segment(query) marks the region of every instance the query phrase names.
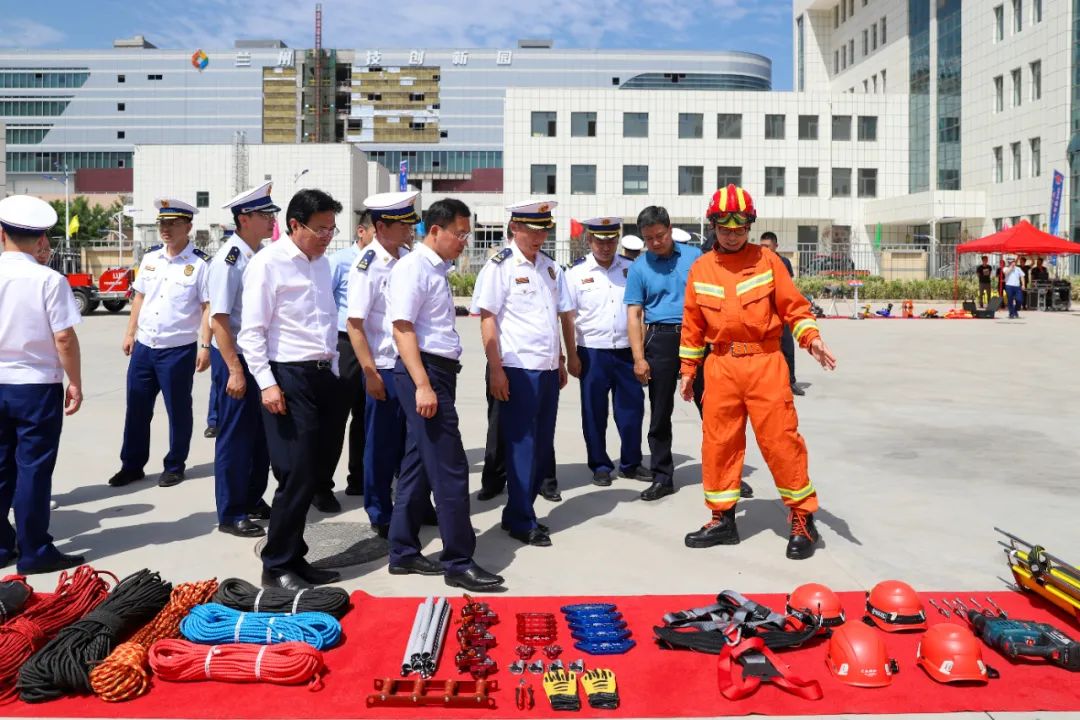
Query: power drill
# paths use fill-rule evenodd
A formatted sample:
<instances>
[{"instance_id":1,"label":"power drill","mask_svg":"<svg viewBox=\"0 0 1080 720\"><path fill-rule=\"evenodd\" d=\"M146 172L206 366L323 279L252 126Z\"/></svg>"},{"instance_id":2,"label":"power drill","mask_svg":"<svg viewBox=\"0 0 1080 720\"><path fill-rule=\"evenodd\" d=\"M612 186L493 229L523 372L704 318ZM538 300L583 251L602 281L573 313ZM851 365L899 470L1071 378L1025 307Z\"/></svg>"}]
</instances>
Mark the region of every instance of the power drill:
<instances>
[{"instance_id":1,"label":"power drill","mask_svg":"<svg viewBox=\"0 0 1080 720\"><path fill-rule=\"evenodd\" d=\"M1050 624L992 616L968 609L967 618L983 641L1010 659L1020 656L1042 658L1055 665L1075 672L1080 670L1080 643L1075 642Z\"/></svg>"}]
</instances>

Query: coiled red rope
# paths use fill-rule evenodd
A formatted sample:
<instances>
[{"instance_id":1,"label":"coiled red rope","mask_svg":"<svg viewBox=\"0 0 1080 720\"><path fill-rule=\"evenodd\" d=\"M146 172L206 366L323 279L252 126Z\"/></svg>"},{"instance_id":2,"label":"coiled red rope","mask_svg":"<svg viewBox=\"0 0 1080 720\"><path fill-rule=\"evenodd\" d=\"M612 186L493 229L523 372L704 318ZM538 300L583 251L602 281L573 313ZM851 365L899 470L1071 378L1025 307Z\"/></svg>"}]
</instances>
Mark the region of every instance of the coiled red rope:
<instances>
[{"instance_id":1,"label":"coiled red rope","mask_svg":"<svg viewBox=\"0 0 1080 720\"><path fill-rule=\"evenodd\" d=\"M273 645L229 644L208 646L177 639L165 639L154 643L149 652L149 663L158 679L175 682L186 682L210 680L235 683L247 683L260 682L287 685L309 684L309 691L322 690L321 674L324 668L323 654L307 643L295 641Z\"/></svg>"},{"instance_id":2,"label":"coiled red rope","mask_svg":"<svg viewBox=\"0 0 1080 720\"><path fill-rule=\"evenodd\" d=\"M70 573L65 572L60 575L55 592L0 627L0 702L9 702L15 699L15 688L20 667L63 628L77 621L105 600L109 592L108 578L116 584L117 578L110 573L97 571L84 564Z\"/></svg>"}]
</instances>

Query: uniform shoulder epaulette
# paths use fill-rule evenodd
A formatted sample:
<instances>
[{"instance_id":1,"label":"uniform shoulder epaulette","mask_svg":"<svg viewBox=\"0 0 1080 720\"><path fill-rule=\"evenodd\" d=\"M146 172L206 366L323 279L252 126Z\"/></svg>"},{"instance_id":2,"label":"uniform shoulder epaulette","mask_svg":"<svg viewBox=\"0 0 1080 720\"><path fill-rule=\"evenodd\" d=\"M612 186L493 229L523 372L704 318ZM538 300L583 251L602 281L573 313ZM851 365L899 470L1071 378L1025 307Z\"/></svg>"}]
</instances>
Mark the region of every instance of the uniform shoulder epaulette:
<instances>
[{"instance_id":1,"label":"uniform shoulder epaulette","mask_svg":"<svg viewBox=\"0 0 1080 720\"><path fill-rule=\"evenodd\" d=\"M163 248L165 244L158 244L150 247L146 250L147 253L154 252L155 252Z\"/></svg>"},{"instance_id":2,"label":"uniform shoulder epaulette","mask_svg":"<svg viewBox=\"0 0 1080 720\"><path fill-rule=\"evenodd\" d=\"M235 265L240 256L240 248L234 245L229 251L225 257L224 262L228 265Z\"/></svg>"},{"instance_id":3,"label":"uniform shoulder epaulette","mask_svg":"<svg viewBox=\"0 0 1080 720\"><path fill-rule=\"evenodd\" d=\"M505 248L491 258L491 262L495 264L500 264L512 256L513 252L511 248Z\"/></svg>"},{"instance_id":4,"label":"uniform shoulder epaulette","mask_svg":"<svg viewBox=\"0 0 1080 720\"><path fill-rule=\"evenodd\" d=\"M371 263L376 257L376 253L374 249L369 249L361 258L357 265L357 269L362 272L366 272L368 269Z\"/></svg>"},{"instance_id":5,"label":"uniform shoulder epaulette","mask_svg":"<svg viewBox=\"0 0 1080 720\"><path fill-rule=\"evenodd\" d=\"M207 253L200 249L194 247L193 254L205 261L209 262L211 258Z\"/></svg>"},{"instance_id":6,"label":"uniform shoulder epaulette","mask_svg":"<svg viewBox=\"0 0 1080 720\"><path fill-rule=\"evenodd\" d=\"M555 262L555 258L543 250L541 249L539 252L553 262Z\"/></svg>"},{"instance_id":7,"label":"uniform shoulder epaulette","mask_svg":"<svg viewBox=\"0 0 1080 720\"><path fill-rule=\"evenodd\" d=\"M587 260L587 256L582 256L572 261L568 267L572 268L582 264Z\"/></svg>"}]
</instances>

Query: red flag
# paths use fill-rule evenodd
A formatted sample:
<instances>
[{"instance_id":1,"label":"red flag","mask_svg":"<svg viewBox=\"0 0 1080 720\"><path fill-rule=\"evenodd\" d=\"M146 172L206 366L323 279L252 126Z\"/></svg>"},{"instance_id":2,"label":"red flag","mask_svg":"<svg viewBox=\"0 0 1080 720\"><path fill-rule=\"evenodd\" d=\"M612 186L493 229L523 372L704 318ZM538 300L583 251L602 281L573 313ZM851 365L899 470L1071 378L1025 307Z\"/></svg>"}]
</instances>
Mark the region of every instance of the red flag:
<instances>
[{"instance_id":1,"label":"red flag","mask_svg":"<svg viewBox=\"0 0 1080 720\"><path fill-rule=\"evenodd\" d=\"M577 221L571 218L570 228L571 226L571 237L579 237L584 231L583 225Z\"/></svg>"}]
</instances>

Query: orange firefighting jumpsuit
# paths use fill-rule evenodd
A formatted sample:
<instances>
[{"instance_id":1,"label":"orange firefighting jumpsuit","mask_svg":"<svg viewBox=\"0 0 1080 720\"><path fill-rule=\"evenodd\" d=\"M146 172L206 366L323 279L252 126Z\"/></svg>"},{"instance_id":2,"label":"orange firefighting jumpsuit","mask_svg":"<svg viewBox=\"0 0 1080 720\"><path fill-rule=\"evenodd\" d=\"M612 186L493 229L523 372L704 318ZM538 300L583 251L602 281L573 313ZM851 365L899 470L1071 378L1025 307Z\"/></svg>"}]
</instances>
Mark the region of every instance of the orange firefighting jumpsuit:
<instances>
[{"instance_id":1,"label":"orange firefighting jumpsuit","mask_svg":"<svg viewBox=\"0 0 1080 720\"><path fill-rule=\"evenodd\" d=\"M778 255L748 242L741 251L730 254L710 250L691 266L687 284L680 344L681 376L693 376L702 362L707 343L713 347L705 363L705 390L703 400L702 475L706 506L715 511L730 510L739 499L745 451L745 429L748 414L762 453L785 505L813 513L818 507L816 491L808 476L808 458L804 439L799 433L787 365L780 349L783 324L790 324L795 340L805 349L820 334L807 300L799 293Z\"/></svg>"}]
</instances>

